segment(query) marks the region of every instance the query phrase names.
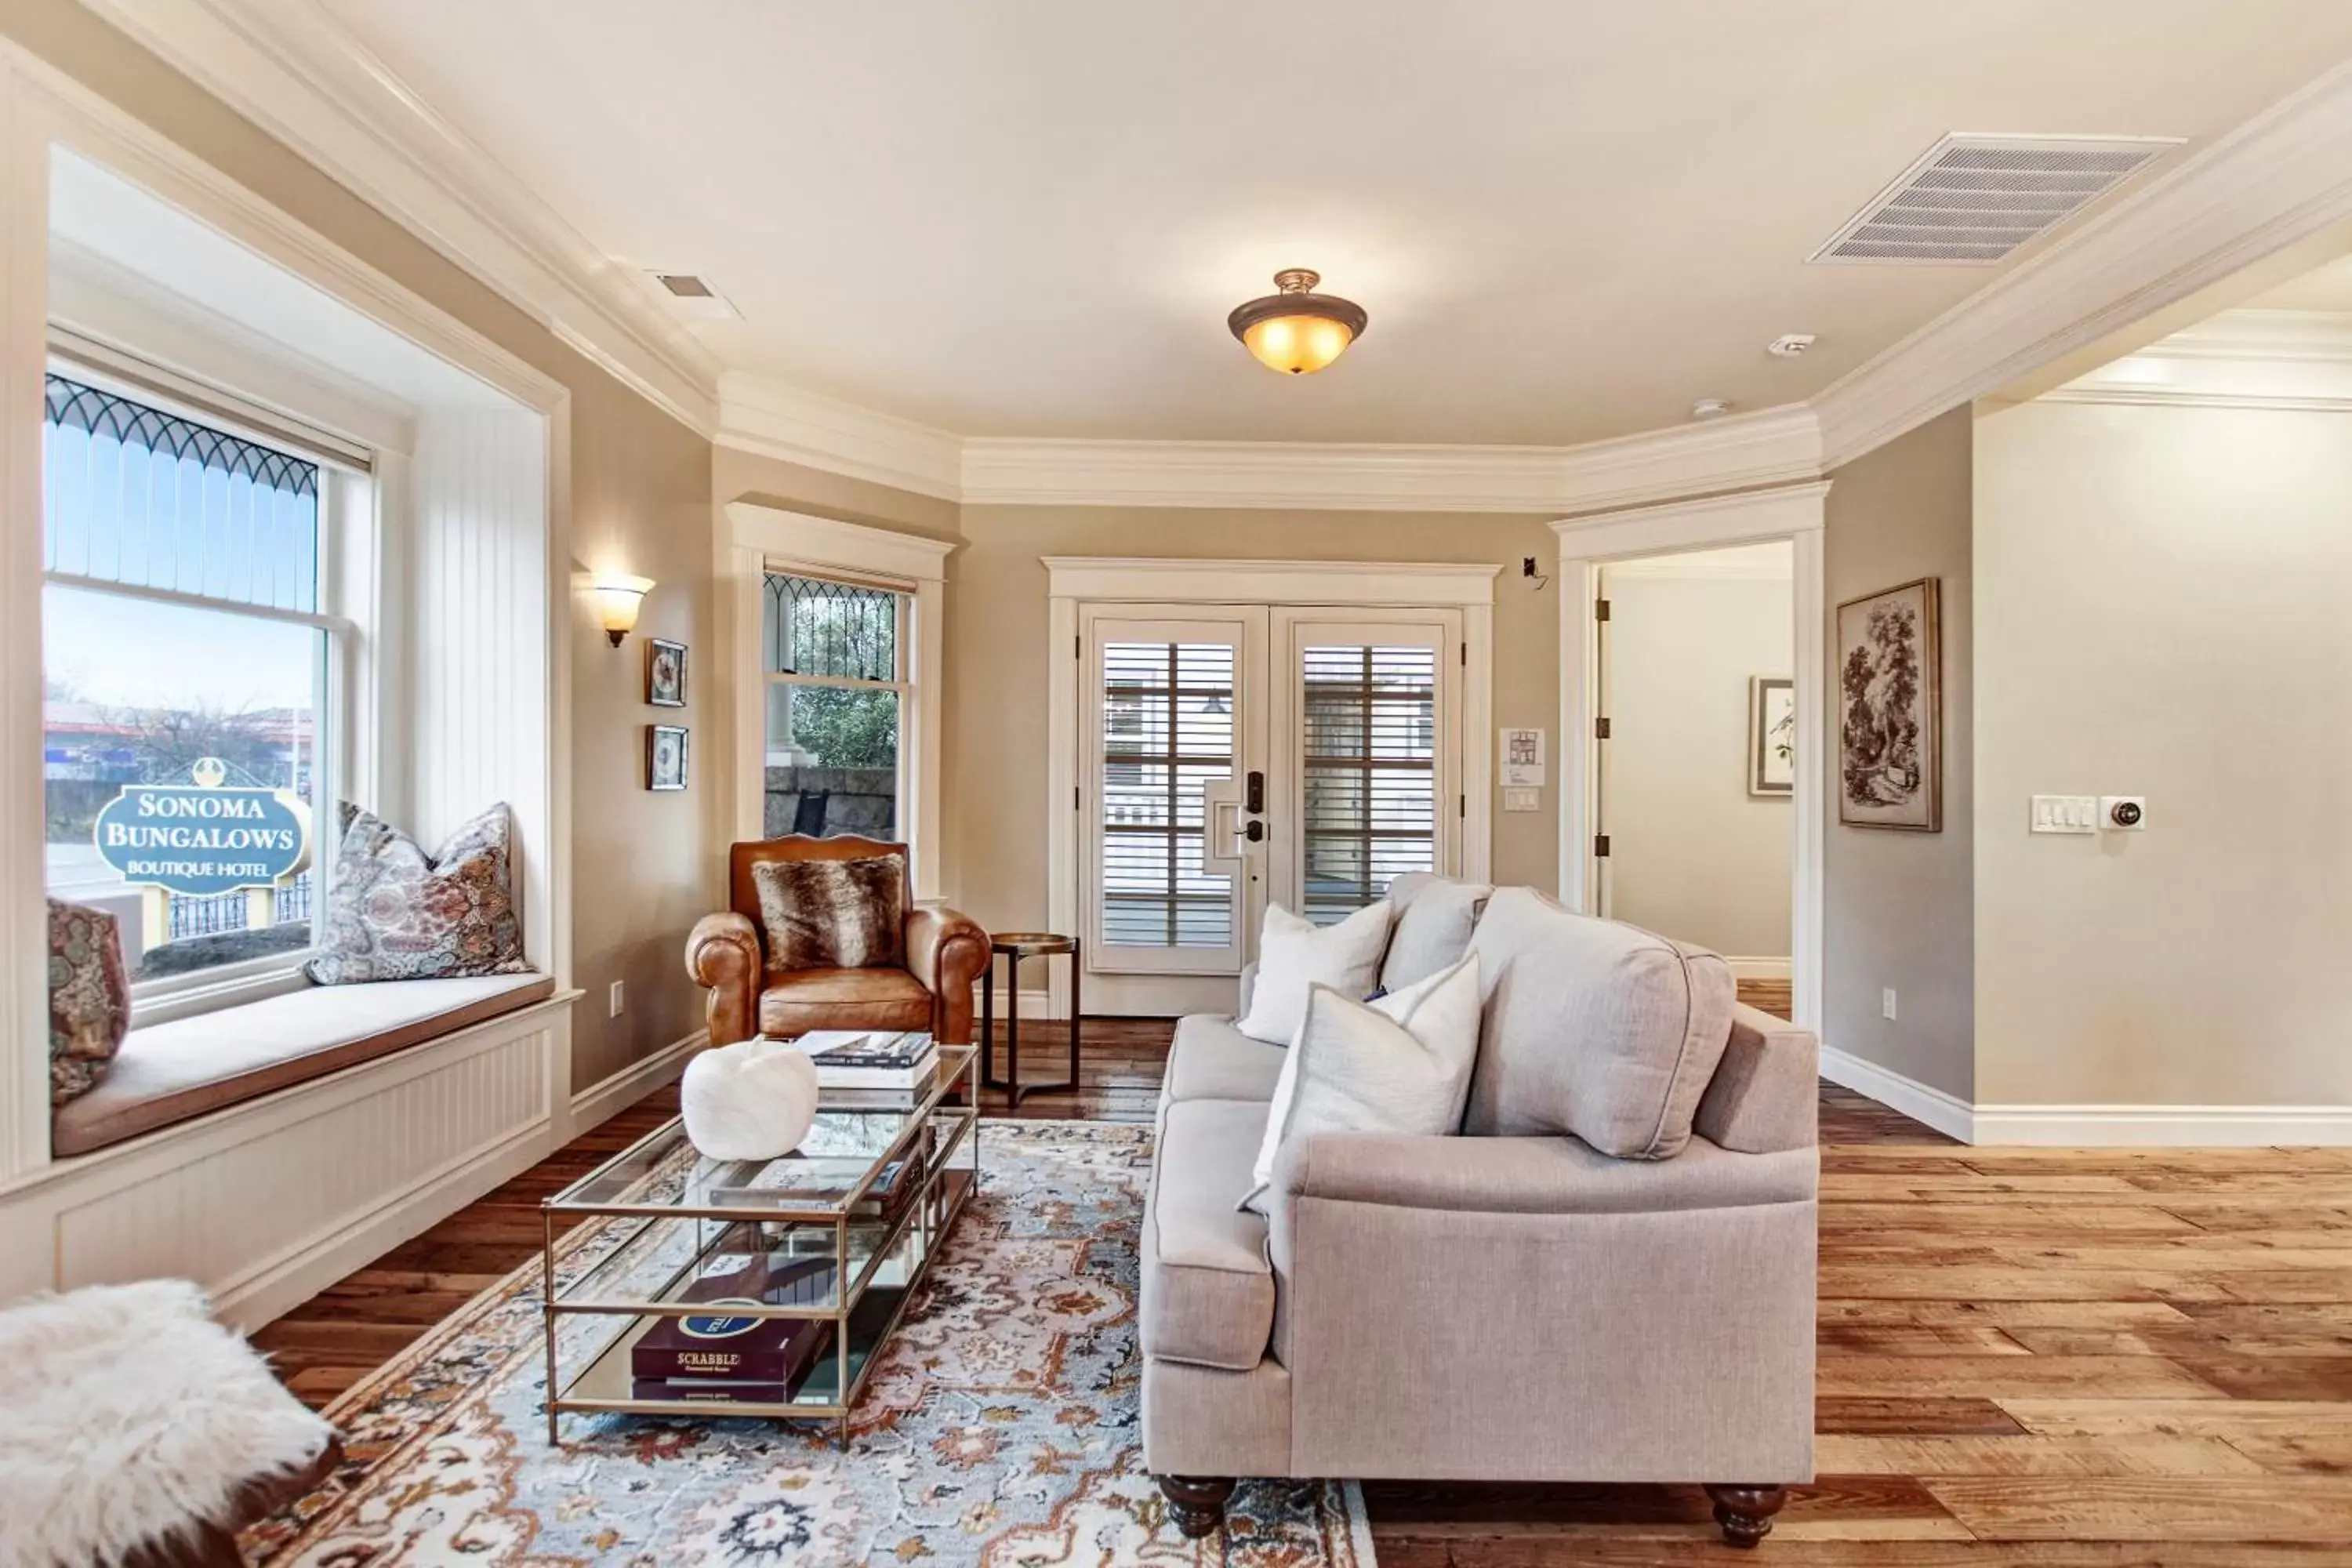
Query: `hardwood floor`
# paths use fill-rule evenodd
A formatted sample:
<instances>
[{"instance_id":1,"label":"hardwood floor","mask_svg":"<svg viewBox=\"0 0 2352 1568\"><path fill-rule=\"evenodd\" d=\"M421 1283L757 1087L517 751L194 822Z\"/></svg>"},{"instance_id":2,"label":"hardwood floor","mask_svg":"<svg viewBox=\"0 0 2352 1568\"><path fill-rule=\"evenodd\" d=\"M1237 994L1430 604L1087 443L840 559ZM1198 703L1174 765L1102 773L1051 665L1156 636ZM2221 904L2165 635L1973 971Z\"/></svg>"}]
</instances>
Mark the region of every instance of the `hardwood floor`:
<instances>
[{"instance_id":1,"label":"hardwood floor","mask_svg":"<svg viewBox=\"0 0 2352 1568\"><path fill-rule=\"evenodd\" d=\"M1755 1562L1832 1567L2261 1568L2352 1563L2352 1151L1999 1151L1966 1148L1848 1091L1823 1085L1818 1481L1797 1491ZM630 1111L257 1334L298 1394L320 1405L535 1252L540 1199L673 1112L667 1092ZM1366 1489L1383 1568L1494 1568L1728 1561L1696 1488L1371 1484ZM1030 1098L1020 1115L1149 1121L1168 1047L1165 1023L1089 1019L1077 1092ZM1057 1070L1040 1026L1030 1071Z\"/></svg>"}]
</instances>

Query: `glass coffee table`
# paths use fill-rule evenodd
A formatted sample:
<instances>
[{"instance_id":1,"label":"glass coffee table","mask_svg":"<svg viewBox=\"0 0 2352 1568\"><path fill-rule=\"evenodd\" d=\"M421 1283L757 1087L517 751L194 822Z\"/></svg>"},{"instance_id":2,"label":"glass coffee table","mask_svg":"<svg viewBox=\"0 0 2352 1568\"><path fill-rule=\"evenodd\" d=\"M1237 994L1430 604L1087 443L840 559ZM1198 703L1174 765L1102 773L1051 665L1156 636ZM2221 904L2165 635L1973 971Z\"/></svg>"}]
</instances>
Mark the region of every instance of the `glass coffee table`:
<instances>
[{"instance_id":1,"label":"glass coffee table","mask_svg":"<svg viewBox=\"0 0 2352 1568\"><path fill-rule=\"evenodd\" d=\"M940 1047L931 1082L912 1094L824 1089L813 1131L794 1152L769 1162L722 1162L699 1155L675 1118L542 1203L549 1441L559 1443L562 1414L592 1412L835 1421L845 1444L848 1420L877 1357L979 1181L977 1047ZM724 1392L665 1363L677 1343L705 1343L776 1318L822 1326L791 1333L803 1364L750 1394L744 1384ZM558 1242L573 1220L607 1216L631 1228L617 1247L570 1279L559 1279ZM751 1279L793 1280L780 1303L732 1289Z\"/></svg>"}]
</instances>

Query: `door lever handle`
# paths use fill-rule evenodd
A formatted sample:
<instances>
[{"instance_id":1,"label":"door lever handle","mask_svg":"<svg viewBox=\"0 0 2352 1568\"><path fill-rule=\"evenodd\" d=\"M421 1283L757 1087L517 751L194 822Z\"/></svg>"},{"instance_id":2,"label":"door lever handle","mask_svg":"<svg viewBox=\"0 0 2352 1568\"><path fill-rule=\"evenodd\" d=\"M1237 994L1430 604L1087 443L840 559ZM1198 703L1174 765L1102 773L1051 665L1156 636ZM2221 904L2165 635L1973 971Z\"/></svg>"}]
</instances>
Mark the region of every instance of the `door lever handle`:
<instances>
[{"instance_id":1,"label":"door lever handle","mask_svg":"<svg viewBox=\"0 0 2352 1568\"><path fill-rule=\"evenodd\" d=\"M1244 829L1244 837L1252 843L1262 841L1265 836L1265 826L1262 821L1254 819L1247 822Z\"/></svg>"}]
</instances>

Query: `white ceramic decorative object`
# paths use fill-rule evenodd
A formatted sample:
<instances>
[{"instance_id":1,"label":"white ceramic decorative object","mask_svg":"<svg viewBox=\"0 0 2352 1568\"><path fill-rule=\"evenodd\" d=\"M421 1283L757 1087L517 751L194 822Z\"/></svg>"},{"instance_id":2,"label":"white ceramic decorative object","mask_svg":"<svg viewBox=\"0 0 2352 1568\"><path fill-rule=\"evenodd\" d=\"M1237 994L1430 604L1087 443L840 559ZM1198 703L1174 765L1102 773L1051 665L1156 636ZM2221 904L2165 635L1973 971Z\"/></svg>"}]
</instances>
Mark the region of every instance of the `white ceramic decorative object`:
<instances>
[{"instance_id":1,"label":"white ceramic decorative object","mask_svg":"<svg viewBox=\"0 0 2352 1568\"><path fill-rule=\"evenodd\" d=\"M704 1156L725 1161L765 1161L791 1152L809 1134L820 1099L817 1072L810 1055L786 1041L757 1038L700 1052L688 1063L680 1087L681 1110L688 1139Z\"/></svg>"}]
</instances>

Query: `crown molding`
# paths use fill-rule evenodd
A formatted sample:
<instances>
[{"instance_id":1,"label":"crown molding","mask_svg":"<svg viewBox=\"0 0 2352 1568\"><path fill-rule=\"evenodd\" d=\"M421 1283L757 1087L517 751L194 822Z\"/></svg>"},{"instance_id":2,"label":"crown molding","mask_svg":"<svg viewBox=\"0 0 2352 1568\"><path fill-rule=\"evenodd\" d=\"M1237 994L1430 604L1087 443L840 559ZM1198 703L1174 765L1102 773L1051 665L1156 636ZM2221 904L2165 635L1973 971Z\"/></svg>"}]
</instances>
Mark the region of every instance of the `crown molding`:
<instances>
[{"instance_id":1,"label":"crown molding","mask_svg":"<svg viewBox=\"0 0 2352 1568\"><path fill-rule=\"evenodd\" d=\"M950 501L963 499L963 438L950 432L762 378L730 372L719 378L718 444Z\"/></svg>"},{"instance_id":2,"label":"crown molding","mask_svg":"<svg viewBox=\"0 0 2352 1568\"><path fill-rule=\"evenodd\" d=\"M1066 440L964 437L761 377L723 373L719 361L630 268L618 265L405 83L314 0L86 0L82 2L529 314L566 344L692 428L728 446L963 503L1573 513L1811 479L1937 416L2093 344L2352 215L2352 63L2338 68L2063 230L2046 247L1804 404L1571 447Z\"/></svg>"},{"instance_id":3,"label":"crown molding","mask_svg":"<svg viewBox=\"0 0 2352 1568\"><path fill-rule=\"evenodd\" d=\"M571 348L698 432L709 437L717 429L718 361L630 277L536 194L433 108L323 9L308 0L82 0L91 9L532 317Z\"/></svg>"},{"instance_id":4,"label":"crown molding","mask_svg":"<svg viewBox=\"0 0 2352 1568\"><path fill-rule=\"evenodd\" d=\"M1627 504L1703 489L1746 488L1811 477L1819 471L1819 433L1809 410L1792 405L1695 426L1572 447L1073 440L975 437L963 442L962 499L967 504L1085 505L1146 507L1556 513Z\"/></svg>"},{"instance_id":5,"label":"crown molding","mask_svg":"<svg viewBox=\"0 0 2352 1568\"><path fill-rule=\"evenodd\" d=\"M2295 241L2352 216L2352 64L2341 65L2063 232L2052 245L1812 398L1821 420L1825 465L1843 464L1944 413L2116 331Z\"/></svg>"}]
</instances>

